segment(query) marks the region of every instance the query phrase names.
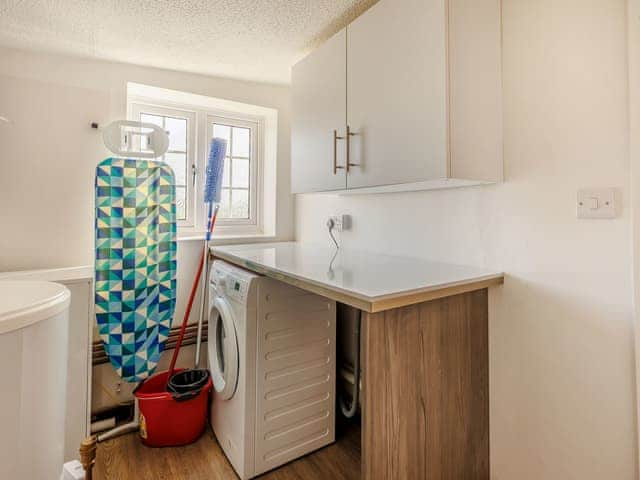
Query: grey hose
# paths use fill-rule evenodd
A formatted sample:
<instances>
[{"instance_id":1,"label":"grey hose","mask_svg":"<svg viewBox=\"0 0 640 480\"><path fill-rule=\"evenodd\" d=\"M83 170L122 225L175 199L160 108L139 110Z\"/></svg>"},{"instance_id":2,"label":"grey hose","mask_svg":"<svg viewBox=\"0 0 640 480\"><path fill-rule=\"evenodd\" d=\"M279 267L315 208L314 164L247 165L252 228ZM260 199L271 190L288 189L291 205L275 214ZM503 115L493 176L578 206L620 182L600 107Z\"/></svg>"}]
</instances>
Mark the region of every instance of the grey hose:
<instances>
[{"instance_id":1,"label":"grey hose","mask_svg":"<svg viewBox=\"0 0 640 480\"><path fill-rule=\"evenodd\" d=\"M356 325L355 341L356 341L355 349L354 370L354 383L351 398L351 405L349 405L342 395L339 400L340 408L343 415L347 418L353 418L357 412L359 403L360 377L360 337L361 331L362 311L360 311L358 317Z\"/></svg>"}]
</instances>

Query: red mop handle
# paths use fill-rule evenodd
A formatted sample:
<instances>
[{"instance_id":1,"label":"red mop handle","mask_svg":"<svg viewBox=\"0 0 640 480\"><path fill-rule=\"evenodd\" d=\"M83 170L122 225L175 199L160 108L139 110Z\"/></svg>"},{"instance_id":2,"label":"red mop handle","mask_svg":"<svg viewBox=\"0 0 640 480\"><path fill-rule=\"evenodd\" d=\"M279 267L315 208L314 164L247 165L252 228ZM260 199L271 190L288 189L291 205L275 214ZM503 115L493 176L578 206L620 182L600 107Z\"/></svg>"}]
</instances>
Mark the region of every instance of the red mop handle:
<instances>
[{"instance_id":1,"label":"red mop handle","mask_svg":"<svg viewBox=\"0 0 640 480\"><path fill-rule=\"evenodd\" d=\"M198 289L200 278L202 273L205 256L208 252L203 249L200 260L197 272L190 294L182 323L180 332L174 351L171 361L167 378L167 383L165 386L165 390L168 385L170 379L173 374L178 355L180 350L193 304ZM209 225L209 234L213 231L217 216L217 208Z\"/></svg>"}]
</instances>

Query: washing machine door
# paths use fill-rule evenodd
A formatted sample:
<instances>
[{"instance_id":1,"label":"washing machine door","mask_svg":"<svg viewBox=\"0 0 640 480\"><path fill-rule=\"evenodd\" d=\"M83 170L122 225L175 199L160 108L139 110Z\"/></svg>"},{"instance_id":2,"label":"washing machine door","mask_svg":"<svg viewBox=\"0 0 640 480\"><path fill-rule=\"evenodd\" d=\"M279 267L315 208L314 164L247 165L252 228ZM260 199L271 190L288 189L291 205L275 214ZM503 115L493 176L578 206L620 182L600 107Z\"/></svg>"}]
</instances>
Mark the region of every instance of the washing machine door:
<instances>
[{"instance_id":1,"label":"washing machine door","mask_svg":"<svg viewBox=\"0 0 640 480\"><path fill-rule=\"evenodd\" d=\"M210 307L208 326L209 361L213 384L218 397L224 400L230 399L235 394L238 379L239 361L238 345L235 326L232 315L231 309L227 301L216 295Z\"/></svg>"}]
</instances>

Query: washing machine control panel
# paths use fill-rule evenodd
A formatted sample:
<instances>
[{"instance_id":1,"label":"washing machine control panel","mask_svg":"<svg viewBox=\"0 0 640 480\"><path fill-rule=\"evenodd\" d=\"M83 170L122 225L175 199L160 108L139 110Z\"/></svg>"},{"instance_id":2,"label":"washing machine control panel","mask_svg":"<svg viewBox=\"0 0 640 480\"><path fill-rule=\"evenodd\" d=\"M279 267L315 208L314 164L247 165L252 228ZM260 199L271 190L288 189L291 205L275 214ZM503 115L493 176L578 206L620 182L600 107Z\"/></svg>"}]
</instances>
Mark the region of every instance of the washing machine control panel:
<instances>
[{"instance_id":1,"label":"washing machine control panel","mask_svg":"<svg viewBox=\"0 0 640 480\"><path fill-rule=\"evenodd\" d=\"M249 285L248 281L241 276L235 274L235 272L222 268L214 268L211 277L212 286L216 289L219 295L241 302L244 302L246 298Z\"/></svg>"}]
</instances>

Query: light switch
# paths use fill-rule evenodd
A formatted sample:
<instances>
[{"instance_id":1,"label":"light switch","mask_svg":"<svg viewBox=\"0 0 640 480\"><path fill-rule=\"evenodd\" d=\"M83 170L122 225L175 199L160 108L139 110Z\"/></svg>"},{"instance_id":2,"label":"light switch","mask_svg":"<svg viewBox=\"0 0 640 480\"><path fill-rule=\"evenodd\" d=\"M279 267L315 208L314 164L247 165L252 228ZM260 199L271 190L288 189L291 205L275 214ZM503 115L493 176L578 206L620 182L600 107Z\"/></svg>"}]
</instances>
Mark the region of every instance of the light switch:
<instances>
[{"instance_id":1,"label":"light switch","mask_svg":"<svg viewBox=\"0 0 640 480\"><path fill-rule=\"evenodd\" d=\"M579 189L577 197L577 217L583 219L600 219L615 218L616 214L615 189L611 188L604 188L600 189Z\"/></svg>"}]
</instances>

